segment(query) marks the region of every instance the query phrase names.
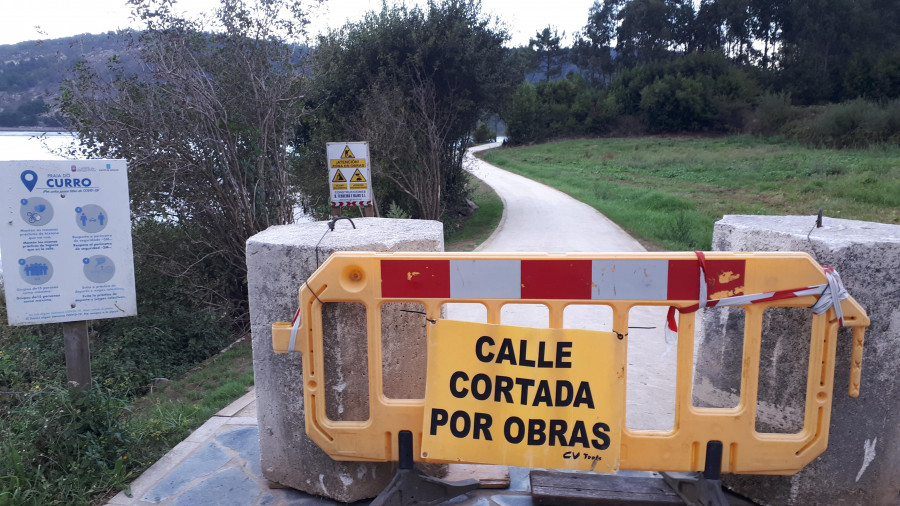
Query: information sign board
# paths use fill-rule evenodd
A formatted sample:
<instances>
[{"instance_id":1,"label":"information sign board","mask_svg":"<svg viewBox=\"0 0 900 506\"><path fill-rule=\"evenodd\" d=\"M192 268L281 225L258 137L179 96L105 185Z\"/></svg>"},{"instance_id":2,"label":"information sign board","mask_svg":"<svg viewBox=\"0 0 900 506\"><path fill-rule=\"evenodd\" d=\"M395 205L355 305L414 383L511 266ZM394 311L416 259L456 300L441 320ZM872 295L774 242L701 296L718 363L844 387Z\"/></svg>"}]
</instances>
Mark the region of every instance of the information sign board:
<instances>
[{"instance_id":1,"label":"information sign board","mask_svg":"<svg viewBox=\"0 0 900 506\"><path fill-rule=\"evenodd\" d=\"M364 142L326 142L329 176L329 184L332 206L372 206L372 194L368 144Z\"/></svg>"},{"instance_id":2,"label":"information sign board","mask_svg":"<svg viewBox=\"0 0 900 506\"><path fill-rule=\"evenodd\" d=\"M625 344L614 333L571 329L540 329L447 320L438 320L428 340L428 362L422 449L422 457L433 460L614 472L618 470L624 407Z\"/></svg>"},{"instance_id":3,"label":"information sign board","mask_svg":"<svg viewBox=\"0 0 900 506\"><path fill-rule=\"evenodd\" d=\"M67 161L0 161L0 188L4 192L0 244L8 318L10 325L39 324L131 316L137 314L136 307L130 213L126 164L124 160L71 160Z\"/></svg>"}]
</instances>

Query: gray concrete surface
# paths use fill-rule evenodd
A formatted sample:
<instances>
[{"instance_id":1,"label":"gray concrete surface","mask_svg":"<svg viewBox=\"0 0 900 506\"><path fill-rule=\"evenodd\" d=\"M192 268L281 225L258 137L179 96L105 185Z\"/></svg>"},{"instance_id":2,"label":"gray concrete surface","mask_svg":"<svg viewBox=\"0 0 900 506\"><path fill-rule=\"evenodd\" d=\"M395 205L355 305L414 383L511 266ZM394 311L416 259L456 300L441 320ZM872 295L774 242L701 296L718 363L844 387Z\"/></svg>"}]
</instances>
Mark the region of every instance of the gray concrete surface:
<instances>
[{"instance_id":1,"label":"gray concrete surface","mask_svg":"<svg viewBox=\"0 0 900 506\"><path fill-rule=\"evenodd\" d=\"M114 505L227 504L267 505L310 504L334 505L335 501L290 489L272 489L255 461L259 451L257 434L259 430L255 393L252 392L210 420L132 483L131 494L120 493L109 503ZM479 251L594 252L617 251L644 251L641 245L597 211L551 188L469 158L466 168L494 188L504 201L505 209L501 225ZM631 428L670 428L674 418L674 353L667 354L663 336L664 308L644 307L632 310L630 325L656 327L652 329L631 329L629 333L626 423ZM452 503L461 505L531 506L528 469L510 467L510 489L473 491ZM566 327L611 330L611 310L586 307L566 314ZM524 307L504 315L504 323L547 326L546 318L537 307ZM449 310L447 317L478 320L466 306ZM278 313L276 319L290 320L295 298ZM286 277L295 277L312 267L298 267L298 272L285 272ZM483 150L498 144L477 147Z\"/></svg>"},{"instance_id":2,"label":"gray concrete surface","mask_svg":"<svg viewBox=\"0 0 900 506\"><path fill-rule=\"evenodd\" d=\"M275 322L290 322L298 306L298 288L334 251L368 251L383 252L404 251L443 252L443 225L437 221L358 218L338 221L332 232L325 221L272 227L247 240L248 285L259 429L259 445L263 476L272 482L344 502L352 502L377 495L393 479L394 469L392 463L350 462L333 460L306 435L302 364L300 353L275 354L272 348L271 326ZM326 413L331 420L360 421L368 419L369 372L367 368L367 347L366 308L360 303L333 303L323 309L325 401L333 410ZM425 349L417 330L411 331L382 310L383 324L388 327L392 343L402 348ZM425 353L420 353L417 358L397 364L400 369L393 377L403 384L418 383L424 390Z\"/></svg>"},{"instance_id":3,"label":"gray concrete surface","mask_svg":"<svg viewBox=\"0 0 900 506\"><path fill-rule=\"evenodd\" d=\"M900 504L900 383L897 379L900 358L900 226L825 217L822 228L814 228L815 216L726 216L715 225L712 249L723 251L800 251L810 253L820 264L832 266L840 274L848 292L866 311L872 323L866 333L859 398L847 396L852 338L850 329L839 330L829 439L826 451L794 476L725 475L723 482L745 495L770 504L857 504L894 506ZM797 433L803 426L802 412L807 381L805 364L809 361L811 313L805 308L768 310L760 354L760 378L757 425L759 432ZM743 335L743 314L739 309L710 312L697 358L698 380L704 388L695 390L704 402L716 397L736 403L740 386L729 382L728 378L740 378Z\"/></svg>"}]
</instances>

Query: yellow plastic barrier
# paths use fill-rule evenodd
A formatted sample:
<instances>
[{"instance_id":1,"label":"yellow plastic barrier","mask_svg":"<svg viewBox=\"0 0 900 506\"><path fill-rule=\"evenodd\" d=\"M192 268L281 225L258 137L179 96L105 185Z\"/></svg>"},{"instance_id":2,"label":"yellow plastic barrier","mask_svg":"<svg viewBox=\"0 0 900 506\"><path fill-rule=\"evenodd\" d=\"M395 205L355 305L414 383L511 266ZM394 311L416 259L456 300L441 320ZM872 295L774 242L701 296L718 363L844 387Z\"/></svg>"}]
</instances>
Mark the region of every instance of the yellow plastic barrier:
<instances>
[{"instance_id":1,"label":"yellow plastic barrier","mask_svg":"<svg viewBox=\"0 0 900 506\"><path fill-rule=\"evenodd\" d=\"M443 303L481 303L486 307L488 324L499 324L502 305L515 302L547 305L551 330L563 328L563 310L571 304L601 304L613 308L613 330L627 344L629 310L635 306L675 306L678 332L675 425L668 431L641 431L622 428L619 449L619 469L667 471L701 471L704 467L706 442L723 442L722 472L758 474L794 474L827 448L838 326L854 327L850 395L858 394L864 331L870 320L853 298L837 292L839 278L804 253L755 253L533 254L444 254L343 252L332 255L300 288L300 309L294 323L273 324L273 347L276 352L300 351L303 355L304 395L307 434L335 460L382 461L398 460L397 435L400 430L413 431L416 460L433 461L421 453L423 427L427 424L424 399L391 399L383 396L382 363L381 305L390 302L417 302L424 306L427 320L439 321ZM755 427L763 312L769 307L809 307L828 295L841 302L812 318L803 429L793 434L759 433ZM367 421L333 421L325 415L322 303L353 302L366 306L370 414ZM739 404L732 408L697 408L691 402L695 314L691 311L699 306L725 305L729 299L745 310L744 350ZM627 363L622 352L621 368Z\"/></svg>"}]
</instances>

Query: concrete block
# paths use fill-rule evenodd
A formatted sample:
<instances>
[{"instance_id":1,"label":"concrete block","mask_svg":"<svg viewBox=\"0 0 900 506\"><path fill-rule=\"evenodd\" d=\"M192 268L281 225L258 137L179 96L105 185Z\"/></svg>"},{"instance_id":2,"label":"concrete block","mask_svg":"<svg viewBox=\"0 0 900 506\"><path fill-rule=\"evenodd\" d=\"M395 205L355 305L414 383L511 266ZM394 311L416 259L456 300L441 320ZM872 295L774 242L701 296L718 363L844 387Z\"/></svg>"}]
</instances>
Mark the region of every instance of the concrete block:
<instances>
[{"instance_id":1,"label":"concrete block","mask_svg":"<svg viewBox=\"0 0 900 506\"><path fill-rule=\"evenodd\" d=\"M301 356L296 353L277 355L272 351L271 324L277 321L290 321L298 307L298 288L333 251L365 251L388 252L404 251L443 252L443 226L437 221L354 218L355 230L347 220L338 220L334 231L328 231L327 221L273 227L250 238L247 243L248 283L262 472L265 478L273 482L347 503L375 496L392 480L394 470L391 463L335 462L306 436L303 401ZM365 338L365 308L359 303L326 304L323 310L323 329L328 351L325 358L327 415L333 420L364 420L368 418L366 351L359 343ZM424 321L420 327L411 322L409 314L394 310L391 315L383 315L390 339L385 351L385 390L402 398L423 397L425 369Z\"/></svg>"},{"instance_id":2,"label":"concrete block","mask_svg":"<svg viewBox=\"0 0 900 506\"><path fill-rule=\"evenodd\" d=\"M800 251L809 253L822 264L836 268L850 294L865 308L872 322L866 333L860 396L855 399L847 395L852 335L850 329L839 330L829 444L826 451L794 476L723 475L724 484L760 502L774 504L853 504L896 505L900 496L900 382L897 378L900 362L900 226L848 220L825 218L823 228L815 228L815 216L726 216L715 225L713 251ZM760 384L756 430L760 432L797 432L802 426L802 410L808 360L811 313L807 308L784 308L766 312L761 349ZM736 404L740 389L743 313L740 309L706 310L702 322L694 383L694 405L721 407Z\"/></svg>"}]
</instances>

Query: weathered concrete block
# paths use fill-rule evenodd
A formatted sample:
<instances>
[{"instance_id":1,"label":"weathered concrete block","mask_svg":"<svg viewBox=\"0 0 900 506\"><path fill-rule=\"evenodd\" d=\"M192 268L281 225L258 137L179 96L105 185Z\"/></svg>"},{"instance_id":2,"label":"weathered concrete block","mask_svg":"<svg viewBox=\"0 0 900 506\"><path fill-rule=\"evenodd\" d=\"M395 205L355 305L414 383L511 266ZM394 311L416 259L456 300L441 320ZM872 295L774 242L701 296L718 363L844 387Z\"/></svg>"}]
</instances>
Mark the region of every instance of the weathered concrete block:
<instances>
[{"instance_id":1,"label":"weathered concrete block","mask_svg":"<svg viewBox=\"0 0 900 506\"><path fill-rule=\"evenodd\" d=\"M338 221L334 232L327 232L327 222L319 222L273 227L250 238L247 243L248 282L262 471L267 480L348 503L375 496L392 480L394 471L391 463L335 462L305 435L301 356L296 353L277 355L272 351L271 324L278 321L290 321L298 307L298 288L333 251L374 251L379 252L412 251L443 252L443 229L441 223L433 221L354 218L355 230L347 220ZM367 392L368 382L365 342L365 308L360 304L349 303L335 304L326 303L323 313L323 328L327 351L325 359L327 415L334 420L365 420L368 416ZM384 350L385 393L401 398L424 398L425 343L423 322L417 325L410 321L414 314L395 311L390 315L384 315L383 327L388 327L391 340Z\"/></svg>"},{"instance_id":2,"label":"weathered concrete block","mask_svg":"<svg viewBox=\"0 0 900 506\"><path fill-rule=\"evenodd\" d=\"M829 444L827 451L794 476L723 475L723 482L738 492L768 504L858 504L897 505L900 490L900 288L900 226L848 220L824 218L824 227L813 229L816 217L726 216L715 225L713 251L800 251L809 253L823 265L833 266L840 274L849 293L865 308L872 322L866 333L860 396L855 399L847 395L851 345L850 329L839 330ZM765 316L761 351L759 412L756 427L759 432L798 432L802 426L802 409L806 383L811 313L805 308L782 308ZM708 311L703 319L694 383L694 404L720 407L735 405L740 385L743 313L739 308Z\"/></svg>"}]
</instances>

